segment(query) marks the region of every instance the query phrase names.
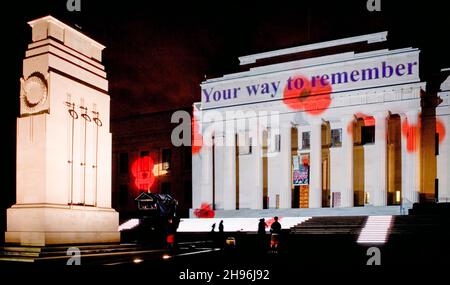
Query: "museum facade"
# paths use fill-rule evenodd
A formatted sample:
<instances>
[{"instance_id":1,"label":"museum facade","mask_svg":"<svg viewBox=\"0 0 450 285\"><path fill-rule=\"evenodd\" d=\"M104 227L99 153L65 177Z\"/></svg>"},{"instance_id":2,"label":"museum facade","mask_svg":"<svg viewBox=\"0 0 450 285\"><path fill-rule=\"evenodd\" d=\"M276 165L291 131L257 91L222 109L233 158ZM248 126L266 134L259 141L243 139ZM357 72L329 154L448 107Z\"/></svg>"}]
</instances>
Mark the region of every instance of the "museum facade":
<instances>
[{"instance_id":1,"label":"museum facade","mask_svg":"<svg viewBox=\"0 0 450 285\"><path fill-rule=\"evenodd\" d=\"M419 78L420 50L416 48L386 49L378 47L387 42L387 31L240 57L240 65L246 70L201 82L201 102L194 103L192 162L193 210L207 205L217 210L311 208L373 206L412 204L423 199L445 201L450 197L450 184L448 177L450 158L450 141L446 132L450 126L449 80L444 82L439 93L426 92L426 83Z\"/></svg>"}]
</instances>

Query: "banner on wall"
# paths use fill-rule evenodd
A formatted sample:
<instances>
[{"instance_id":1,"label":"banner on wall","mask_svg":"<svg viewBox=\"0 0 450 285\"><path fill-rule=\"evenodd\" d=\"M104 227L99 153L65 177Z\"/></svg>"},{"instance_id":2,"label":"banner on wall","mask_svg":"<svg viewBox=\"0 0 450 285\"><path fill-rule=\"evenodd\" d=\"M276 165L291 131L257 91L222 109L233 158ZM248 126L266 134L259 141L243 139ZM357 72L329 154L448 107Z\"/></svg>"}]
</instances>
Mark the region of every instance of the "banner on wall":
<instances>
[{"instance_id":1,"label":"banner on wall","mask_svg":"<svg viewBox=\"0 0 450 285\"><path fill-rule=\"evenodd\" d=\"M303 155L293 157L293 184L294 186L305 185L309 185L309 154L301 154Z\"/></svg>"},{"instance_id":2,"label":"banner on wall","mask_svg":"<svg viewBox=\"0 0 450 285\"><path fill-rule=\"evenodd\" d=\"M201 84L201 101L203 110L221 107L253 103L257 103L283 99L286 94L291 93L295 94L305 92L314 95L314 90L323 90L325 86L329 86L331 92L339 92L415 82L420 82L419 73L419 49L402 49L402 52L390 51L376 56L359 56L355 55L338 64L335 62L326 64L303 66L298 68L269 73L259 73L255 70L229 75L219 78L207 80Z\"/></svg>"}]
</instances>

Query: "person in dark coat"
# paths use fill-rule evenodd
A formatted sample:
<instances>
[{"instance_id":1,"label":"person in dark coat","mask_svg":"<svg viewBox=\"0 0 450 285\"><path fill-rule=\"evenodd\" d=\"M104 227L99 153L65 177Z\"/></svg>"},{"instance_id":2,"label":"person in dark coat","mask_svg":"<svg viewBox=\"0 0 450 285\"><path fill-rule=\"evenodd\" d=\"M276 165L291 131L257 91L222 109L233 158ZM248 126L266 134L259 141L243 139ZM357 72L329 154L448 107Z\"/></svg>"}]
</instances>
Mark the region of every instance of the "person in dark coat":
<instances>
[{"instance_id":1,"label":"person in dark coat","mask_svg":"<svg viewBox=\"0 0 450 285\"><path fill-rule=\"evenodd\" d=\"M259 220L258 227L257 236L258 236L257 240L258 240L259 249L261 249L261 252L265 252L267 249L266 231L266 227L267 225L264 218L262 218Z\"/></svg>"},{"instance_id":2,"label":"person in dark coat","mask_svg":"<svg viewBox=\"0 0 450 285\"><path fill-rule=\"evenodd\" d=\"M263 218L262 217L259 221L258 225L258 229L257 233L261 235L265 235L266 233L266 228L265 230L266 226L265 219Z\"/></svg>"},{"instance_id":3,"label":"person in dark coat","mask_svg":"<svg viewBox=\"0 0 450 285\"><path fill-rule=\"evenodd\" d=\"M279 237L279 236L281 233L281 225L278 221L278 217L276 215L274 218L274 221L271 226L271 248L274 249L278 249Z\"/></svg>"},{"instance_id":4,"label":"person in dark coat","mask_svg":"<svg viewBox=\"0 0 450 285\"><path fill-rule=\"evenodd\" d=\"M274 221L271 226L271 233L273 233L280 234L281 232L281 225L278 221L278 217L276 215L274 218Z\"/></svg>"}]
</instances>

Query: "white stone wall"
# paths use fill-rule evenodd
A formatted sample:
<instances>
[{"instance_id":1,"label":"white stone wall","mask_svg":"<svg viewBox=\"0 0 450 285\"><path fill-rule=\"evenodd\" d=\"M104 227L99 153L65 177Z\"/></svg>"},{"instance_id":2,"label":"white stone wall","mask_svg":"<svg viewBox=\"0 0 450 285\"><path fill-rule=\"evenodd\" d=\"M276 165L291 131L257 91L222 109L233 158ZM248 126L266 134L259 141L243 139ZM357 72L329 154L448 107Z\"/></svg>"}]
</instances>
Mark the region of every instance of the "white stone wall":
<instances>
[{"instance_id":1,"label":"white stone wall","mask_svg":"<svg viewBox=\"0 0 450 285\"><path fill-rule=\"evenodd\" d=\"M240 102L255 101L242 105L235 105L222 102L211 104L200 103L203 108L203 114L209 112L208 106L214 107L211 111L219 112L225 117L225 111L276 112L280 113L278 130L281 134L281 148L279 153L269 153L267 182L269 201L269 208L275 208L277 194L280 198L280 208L291 208L291 157L286 136L290 136L289 128L299 128L299 133L310 130L311 150L301 150L301 140L299 140L299 153L310 153L310 184L309 207L321 207L322 174L317 172L321 169L320 126L329 123L331 128L342 128L343 146L330 148L330 193L341 192L341 207L353 207L353 178L356 166L351 158L354 139L347 131L347 125L354 120L357 113L376 117L376 143L362 146L364 169L364 191L369 193L369 205L384 206L387 202L387 193L379 193L379 191L387 192L387 160L379 158L387 155L386 143L383 139L387 134L387 120L390 114L396 114L417 124L417 116L421 111L420 98L421 90L425 90L425 83L421 82L417 72L416 77L405 80L377 81L378 85L358 89L356 85L346 90L331 93L331 104L321 114L313 114L300 110L292 110L280 100L282 87L272 101L244 98ZM261 137L253 139L252 154L239 155L239 209L262 209L262 184L263 178ZM221 78L208 80L201 88L229 88L249 83L268 82L285 77L289 74L301 74L308 61L299 61L272 66L259 67L243 73L228 75ZM412 202L418 201L420 187L418 171L420 167L419 155L415 153L407 154L405 150L406 139L402 138L402 193ZM216 150L215 179L216 207L220 210L227 199L226 192L235 190L219 184L227 180L229 172L223 172L224 153ZM395 55L396 60L401 60L401 52L410 61L418 58L418 50L413 49L400 52L394 51L378 51L369 62L374 64ZM203 175L211 165L205 162L202 156L196 156L193 160L193 172L196 176L200 168ZM206 199L197 194L205 191L206 187L200 187L193 177L194 208ZM262 131L275 129L268 122L261 119L258 123L258 136L262 136ZM321 71L327 70L324 65L329 64L337 71L341 62L324 62L331 59L323 59L322 66L316 70ZM308 67L307 74L314 74L314 67ZM445 168L448 172L448 166L440 166L441 171ZM441 157L438 164L446 164ZM290 69L295 64L299 70ZM448 183L444 179L439 183ZM446 188L444 184L440 189Z\"/></svg>"},{"instance_id":2,"label":"white stone wall","mask_svg":"<svg viewBox=\"0 0 450 285\"><path fill-rule=\"evenodd\" d=\"M439 146L439 154L437 157L437 172L439 195L439 202L450 202L450 180L449 176L450 170L450 91L442 92L439 95L444 101L437 107L436 112L437 118L443 125L445 129L445 136Z\"/></svg>"}]
</instances>

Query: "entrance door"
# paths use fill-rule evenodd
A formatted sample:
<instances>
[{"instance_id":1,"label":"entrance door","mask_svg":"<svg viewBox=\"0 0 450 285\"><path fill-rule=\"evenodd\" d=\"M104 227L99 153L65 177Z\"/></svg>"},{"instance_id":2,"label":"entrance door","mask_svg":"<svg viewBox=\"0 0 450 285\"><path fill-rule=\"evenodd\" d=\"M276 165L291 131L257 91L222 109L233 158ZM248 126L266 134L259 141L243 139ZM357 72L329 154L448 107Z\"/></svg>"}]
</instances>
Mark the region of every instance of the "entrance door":
<instances>
[{"instance_id":1,"label":"entrance door","mask_svg":"<svg viewBox=\"0 0 450 285\"><path fill-rule=\"evenodd\" d=\"M308 208L309 206L309 185L301 185L300 188L300 208Z\"/></svg>"},{"instance_id":2,"label":"entrance door","mask_svg":"<svg viewBox=\"0 0 450 285\"><path fill-rule=\"evenodd\" d=\"M300 206L300 185L296 186L295 185L293 191L292 208L299 208Z\"/></svg>"},{"instance_id":3,"label":"entrance door","mask_svg":"<svg viewBox=\"0 0 450 285\"><path fill-rule=\"evenodd\" d=\"M299 168L298 177L296 177L297 181L299 185L294 187L294 197L293 202L298 198L298 203L294 203L294 205L299 205L296 207L305 208L309 208L309 194L310 172L309 174L310 166L310 155L311 154L307 153L300 154L299 162Z\"/></svg>"}]
</instances>

